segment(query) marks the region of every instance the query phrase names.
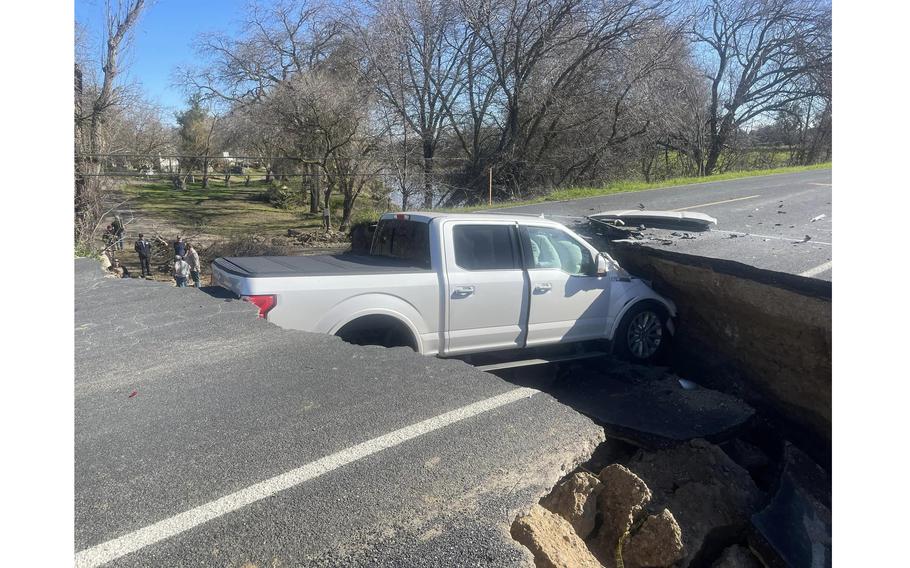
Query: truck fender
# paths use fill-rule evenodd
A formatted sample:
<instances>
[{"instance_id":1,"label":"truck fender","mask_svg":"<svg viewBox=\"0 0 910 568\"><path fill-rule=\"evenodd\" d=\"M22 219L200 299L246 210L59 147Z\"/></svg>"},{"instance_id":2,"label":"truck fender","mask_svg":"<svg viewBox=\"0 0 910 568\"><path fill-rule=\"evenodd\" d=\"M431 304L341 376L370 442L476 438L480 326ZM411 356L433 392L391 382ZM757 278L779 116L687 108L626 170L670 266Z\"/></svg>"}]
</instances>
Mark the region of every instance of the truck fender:
<instances>
[{"instance_id":1,"label":"truck fender","mask_svg":"<svg viewBox=\"0 0 910 568\"><path fill-rule=\"evenodd\" d=\"M416 309L411 304L400 298L389 294L375 293L368 293L346 299L329 310L317 326L317 330L334 335L345 325L359 318L370 315L385 315L395 318L407 327L414 337L419 353L425 352L420 329L427 329L426 323Z\"/></svg>"}]
</instances>

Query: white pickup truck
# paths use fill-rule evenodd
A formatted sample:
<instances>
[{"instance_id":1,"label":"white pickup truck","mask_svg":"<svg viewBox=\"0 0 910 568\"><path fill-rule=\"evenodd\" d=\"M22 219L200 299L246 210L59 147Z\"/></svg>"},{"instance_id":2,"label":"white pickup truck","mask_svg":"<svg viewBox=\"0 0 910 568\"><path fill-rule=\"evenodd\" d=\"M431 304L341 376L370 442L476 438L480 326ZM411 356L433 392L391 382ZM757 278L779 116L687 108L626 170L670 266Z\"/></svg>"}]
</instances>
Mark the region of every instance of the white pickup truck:
<instances>
[{"instance_id":1,"label":"white pickup truck","mask_svg":"<svg viewBox=\"0 0 910 568\"><path fill-rule=\"evenodd\" d=\"M260 316L284 328L332 334L356 344L410 347L424 355L453 356L594 340L611 340L614 353L642 363L656 358L669 339L676 310L672 302L656 293L644 282L627 274L614 260L559 223L537 217L490 214L455 214L414 212L383 214L375 230L368 255L229 257L214 260L212 282L259 306Z\"/></svg>"}]
</instances>

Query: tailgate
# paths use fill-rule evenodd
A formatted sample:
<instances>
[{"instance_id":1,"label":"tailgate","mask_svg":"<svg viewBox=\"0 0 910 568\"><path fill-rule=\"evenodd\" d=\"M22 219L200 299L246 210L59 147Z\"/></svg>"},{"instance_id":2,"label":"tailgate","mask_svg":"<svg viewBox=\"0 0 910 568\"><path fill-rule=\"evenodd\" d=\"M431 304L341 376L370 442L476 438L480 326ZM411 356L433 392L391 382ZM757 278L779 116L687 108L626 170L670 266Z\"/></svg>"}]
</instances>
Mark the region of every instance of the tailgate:
<instances>
[{"instance_id":1,"label":"tailgate","mask_svg":"<svg viewBox=\"0 0 910 568\"><path fill-rule=\"evenodd\" d=\"M242 265L225 258L217 258L212 264L212 285L224 288L239 296L250 294L250 279L253 275L250 270Z\"/></svg>"}]
</instances>

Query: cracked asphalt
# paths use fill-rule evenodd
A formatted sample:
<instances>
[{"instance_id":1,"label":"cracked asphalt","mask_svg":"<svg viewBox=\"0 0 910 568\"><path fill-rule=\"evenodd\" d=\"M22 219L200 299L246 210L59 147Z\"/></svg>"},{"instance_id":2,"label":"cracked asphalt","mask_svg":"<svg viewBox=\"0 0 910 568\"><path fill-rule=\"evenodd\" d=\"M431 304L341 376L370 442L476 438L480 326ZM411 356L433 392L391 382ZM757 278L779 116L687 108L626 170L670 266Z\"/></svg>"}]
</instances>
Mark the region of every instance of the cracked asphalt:
<instances>
[{"instance_id":1,"label":"cracked asphalt","mask_svg":"<svg viewBox=\"0 0 910 568\"><path fill-rule=\"evenodd\" d=\"M513 384L460 362L421 357L408 350L350 346L333 337L281 329L256 318L256 308L243 302L153 282L105 278L96 262L82 258L75 263L75 553L79 553L362 442L516 388ZM261 566L532 566L532 557L509 537L509 524L603 440L603 429L545 393L537 393L383 450L113 560L110 566Z\"/></svg>"},{"instance_id":2,"label":"cracked asphalt","mask_svg":"<svg viewBox=\"0 0 910 568\"><path fill-rule=\"evenodd\" d=\"M821 169L789 174L779 174L656 189L559 202L544 202L526 206L502 208L495 211L543 214L576 230L581 234L587 233L585 216L609 210L639 209L640 204L655 210L682 210L703 212L719 220L715 228L709 232L689 233L694 239L675 238L668 230L650 230L645 233L657 239L643 245L658 248L668 248L690 254L737 261L760 268L828 280L832 280L832 169Z\"/></svg>"}]
</instances>

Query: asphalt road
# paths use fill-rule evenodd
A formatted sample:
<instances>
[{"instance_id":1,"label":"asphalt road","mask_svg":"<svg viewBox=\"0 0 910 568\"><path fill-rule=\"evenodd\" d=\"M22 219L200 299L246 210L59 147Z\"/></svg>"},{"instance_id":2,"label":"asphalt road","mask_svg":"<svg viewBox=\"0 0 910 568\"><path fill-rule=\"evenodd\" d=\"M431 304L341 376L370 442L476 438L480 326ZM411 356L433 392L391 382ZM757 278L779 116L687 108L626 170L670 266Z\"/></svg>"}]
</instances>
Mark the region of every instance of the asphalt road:
<instances>
[{"instance_id":1,"label":"asphalt road","mask_svg":"<svg viewBox=\"0 0 910 568\"><path fill-rule=\"evenodd\" d=\"M672 231L652 230L646 233L658 239L645 246L670 246L681 252L742 262L761 268L828 280L832 280L832 173L829 168L789 174L780 174L657 189L559 202L549 202L496 210L541 214L575 228L584 235L584 216L608 210L638 209L640 204L649 209L699 211L716 218L719 223L709 232L691 234L695 239L681 239L671 236ZM658 243L666 240L673 241L670 245ZM825 216L813 222L820 214Z\"/></svg>"},{"instance_id":2,"label":"asphalt road","mask_svg":"<svg viewBox=\"0 0 910 568\"><path fill-rule=\"evenodd\" d=\"M408 350L350 346L333 337L281 329L256 318L254 306L235 300L214 298L200 291L144 281L103 278L96 262L77 259L75 303L75 546L77 565L148 566L390 566L437 565L532 566L532 557L508 536L515 514L528 508L603 438L603 429L546 394L527 389L459 362L419 357Z\"/></svg>"}]
</instances>

